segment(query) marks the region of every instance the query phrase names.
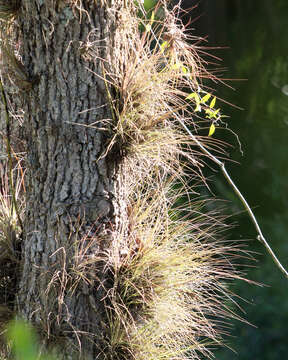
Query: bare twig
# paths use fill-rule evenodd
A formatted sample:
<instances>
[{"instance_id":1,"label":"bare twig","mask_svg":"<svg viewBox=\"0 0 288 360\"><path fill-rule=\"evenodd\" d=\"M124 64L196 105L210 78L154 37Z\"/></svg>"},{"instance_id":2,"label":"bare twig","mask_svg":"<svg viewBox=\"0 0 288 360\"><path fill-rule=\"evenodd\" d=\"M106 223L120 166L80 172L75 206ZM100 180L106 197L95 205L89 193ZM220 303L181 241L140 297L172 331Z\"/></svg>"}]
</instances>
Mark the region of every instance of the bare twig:
<instances>
[{"instance_id":1,"label":"bare twig","mask_svg":"<svg viewBox=\"0 0 288 360\"><path fill-rule=\"evenodd\" d=\"M179 120L182 126L192 139L207 156L220 167L223 174L226 179L240 200L247 211L255 227L258 234L257 238L265 247L270 254L277 267L282 271L284 275L288 278L288 273L280 262L275 254L269 245L263 234L255 216L248 203L240 191L231 178L225 167L225 164L216 157L209 151L203 145L192 133L181 118Z\"/></svg>"}]
</instances>

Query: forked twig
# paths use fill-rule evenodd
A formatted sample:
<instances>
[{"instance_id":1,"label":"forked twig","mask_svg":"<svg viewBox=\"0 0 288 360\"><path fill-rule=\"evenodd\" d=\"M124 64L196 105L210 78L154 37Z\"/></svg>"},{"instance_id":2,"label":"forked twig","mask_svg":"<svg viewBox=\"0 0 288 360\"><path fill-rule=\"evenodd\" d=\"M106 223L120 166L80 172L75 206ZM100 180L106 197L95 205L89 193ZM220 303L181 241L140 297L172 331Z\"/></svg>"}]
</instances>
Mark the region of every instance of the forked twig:
<instances>
[{"instance_id":1,"label":"forked twig","mask_svg":"<svg viewBox=\"0 0 288 360\"><path fill-rule=\"evenodd\" d=\"M221 168L222 173L240 200L247 211L255 227L258 234L257 238L265 247L270 254L277 267L282 271L284 275L288 278L288 273L278 259L266 240L263 234L255 216L248 203L240 191L231 178L225 167L225 164L216 157L209 151L205 148L201 142L193 135L182 119L179 119L180 123L185 130L193 140L206 155Z\"/></svg>"}]
</instances>

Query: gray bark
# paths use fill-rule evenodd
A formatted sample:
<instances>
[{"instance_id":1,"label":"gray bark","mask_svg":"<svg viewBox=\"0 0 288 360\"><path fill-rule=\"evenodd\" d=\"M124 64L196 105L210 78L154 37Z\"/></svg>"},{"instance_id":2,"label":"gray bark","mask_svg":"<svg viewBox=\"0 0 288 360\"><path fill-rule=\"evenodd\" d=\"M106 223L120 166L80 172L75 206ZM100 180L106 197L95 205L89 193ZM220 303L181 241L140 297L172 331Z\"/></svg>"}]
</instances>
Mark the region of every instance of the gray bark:
<instances>
[{"instance_id":1,"label":"gray bark","mask_svg":"<svg viewBox=\"0 0 288 360\"><path fill-rule=\"evenodd\" d=\"M103 81L94 74L102 74L99 60L87 64L81 55L81 50L92 30L93 40L99 43L99 58L108 59L115 30L115 19L112 13L108 14L106 6L94 1L82 1L83 10L81 14L66 1L42 0L23 0L19 20L22 37L22 58L32 88L22 90L25 114L24 126L27 145L27 202L23 248L23 268L19 287L18 302L20 313L35 324L54 345L59 341L64 359L70 358L73 349L80 350L85 358L105 358L102 354L107 321L103 298L109 285L103 262L95 260L108 250L112 238L121 230L120 217L125 215L124 189L122 183L119 159L111 156L101 157L107 144L107 134L103 131L104 121L110 116ZM85 125L96 124L94 129ZM87 266L87 260L94 262Z\"/></svg>"}]
</instances>

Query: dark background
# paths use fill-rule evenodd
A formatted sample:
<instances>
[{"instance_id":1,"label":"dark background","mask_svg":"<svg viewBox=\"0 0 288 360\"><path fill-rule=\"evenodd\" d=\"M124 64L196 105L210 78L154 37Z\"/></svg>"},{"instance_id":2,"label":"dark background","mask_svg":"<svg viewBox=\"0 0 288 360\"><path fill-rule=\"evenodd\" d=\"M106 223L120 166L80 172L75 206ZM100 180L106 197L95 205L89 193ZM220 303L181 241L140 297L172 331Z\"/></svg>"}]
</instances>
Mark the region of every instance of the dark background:
<instances>
[{"instance_id":1,"label":"dark background","mask_svg":"<svg viewBox=\"0 0 288 360\"><path fill-rule=\"evenodd\" d=\"M224 114L229 116L227 122L230 128L238 134L245 154L241 155L236 139L225 130L216 129L215 137L228 141L234 146L229 155L240 164L227 163L226 167L253 209L266 238L284 266L288 269L288 106L288 0L207 0L199 1L188 0L181 3L187 8L199 4L189 15L195 20L192 24L192 35L209 36L207 46L224 47L210 51L222 59L219 64L227 69L221 73L224 78L239 79L243 80L225 81L236 90L224 86L216 85L217 95L242 108L242 111L224 104L220 105ZM225 348L216 352L216 358L220 360L261 360L276 360L288 359L288 281L275 265L263 246L256 239L256 232L243 208L220 173L214 177L216 196L229 200L229 211L240 214L233 218L239 223L231 237L249 240L249 250L257 252L255 256L257 260L247 272L247 278L262 283L268 286L259 287L241 282L235 284L232 290L245 300L238 300L243 312L235 309L239 314L250 322L253 326L237 321L233 322L231 336L225 340L235 351Z\"/></svg>"}]
</instances>

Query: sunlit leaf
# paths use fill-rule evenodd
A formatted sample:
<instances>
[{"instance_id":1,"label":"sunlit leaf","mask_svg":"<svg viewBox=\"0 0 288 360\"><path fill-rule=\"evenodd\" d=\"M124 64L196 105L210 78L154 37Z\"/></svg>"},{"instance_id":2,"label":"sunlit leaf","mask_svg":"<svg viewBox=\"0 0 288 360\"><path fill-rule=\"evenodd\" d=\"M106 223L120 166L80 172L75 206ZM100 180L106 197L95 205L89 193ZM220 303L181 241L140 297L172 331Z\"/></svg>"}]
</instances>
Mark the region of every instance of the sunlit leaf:
<instances>
[{"instance_id":1,"label":"sunlit leaf","mask_svg":"<svg viewBox=\"0 0 288 360\"><path fill-rule=\"evenodd\" d=\"M215 112L212 110L208 108L206 110L205 108L206 118L211 119L211 118L215 118Z\"/></svg>"},{"instance_id":2,"label":"sunlit leaf","mask_svg":"<svg viewBox=\"0 0 288 360\"><path fill-rule=\"evenodd\" d=\"M210 108L214 108L216 101L216 97L214 97L211 101L209 106Z\"/></svg>"},{"instance_id":3,"label":"sunlit leaf","mask_svg":"<svg viewBox=\"0 0 288 360\"><path fill-rule=\"evenodd\" d=\"M187 101L189 99L195 99L196 103L199 104L200 104L201 100L199 96L196 92L190 94L186 97Z\"/></svg>"},{"instance_id":4,"label":"sunlit leaf","mask_svg":"<svg viewBox=\"0 0 288 360\"><path fill-rule=\"evenodd\" d=\"M214 123L212 123L210 127L208 136L212 136L214 133L216 128L215 127Z\"/></svg>"},{"instance_id":5,"label":"sunlit leaf","mask_svg":"<svg viewBox=\"0 0 288 360\"><path fill-rule=\"evenodd\" d=\"M195 93L191 93L186 97L187 101L188 99L192 99L196 97L195 96L198 94L194 92Z\"/></svg>"},{"instance_id":6,"label":"sunlit leaf","mask_svg":"<svg viewBox=\"0 0 288 360\"><path fill-rule=\"evenodd\" d=\"M182 66L182 72L185 74L187 74L188 70L185 66Z\"/></svg>"},{"instance_id":7,"label":"sunlit leaf","mask_svg":"<svg viewBox=\"0 0 288 360\"><path fill-rule=\"evenodd\" d=\"M145 27L147 32L151 31L152 25L154 21L155 17L155 13L153 10L151 15L149 25L148 23Z\"/></svg>"},{"instance_id":8,"label":"sunlit leaf","mask_svg":"<svg viewBox=\"0 0 288 360\"><path fill-rule=\"evenodd\" d=\"M168 46L168 42L166 41L165 41L160 45L161 51L162 52L166 51L165 50Z\"/></svg>"},{"instance_id":9,"label":"sunlit leaf","mask_svg":"<svg viewBox=\"0 0 288 360\"><path fill-rule=\"evenodd\" d=\"M210 108L206 108L205 111L206 114L206 118L213 119L211 118L217 119L217 116L220 110L220 109L215 110Z\"/></svg>"},{"instance_id":10,"label":"sunlit leaf","mask_svg":"<svg viewBox=\"0 0 288 360\"><path fill-rule=\"evenodd\" d=\"M204 104L208 101L211 96L211 94L207 93L209 94L207 94L201 99L201 103L205 103Z\"/></svg>"},{"instance_id":11,"label":"sunlit leaf","mask_svg":"<svg viewBox=\"0 0 288 360\"><path fill-rule=\"evenodd\" d=\"M171 69L176 70L178 70L182 65L182 63L177 61L177 62L174 63L171 67Z\"/></svg>"}]
</instances>

